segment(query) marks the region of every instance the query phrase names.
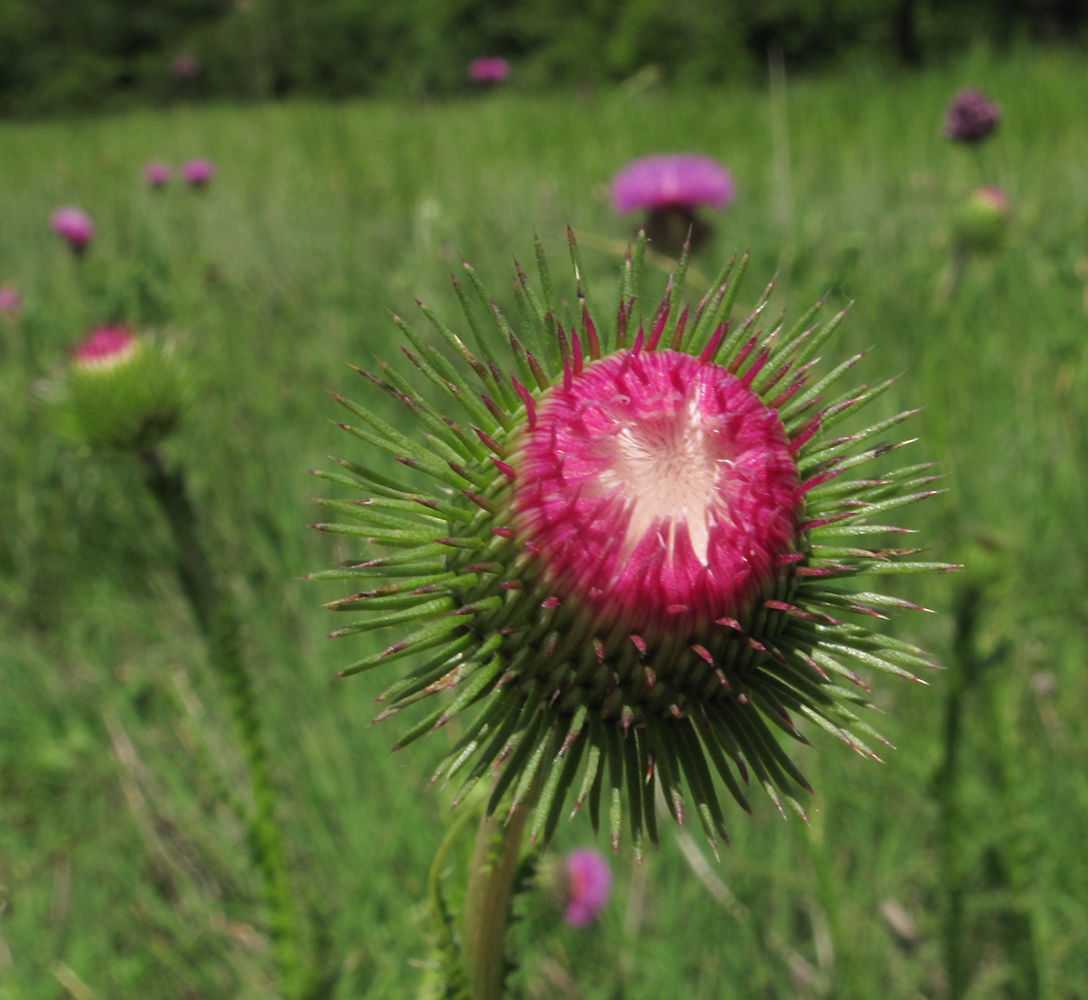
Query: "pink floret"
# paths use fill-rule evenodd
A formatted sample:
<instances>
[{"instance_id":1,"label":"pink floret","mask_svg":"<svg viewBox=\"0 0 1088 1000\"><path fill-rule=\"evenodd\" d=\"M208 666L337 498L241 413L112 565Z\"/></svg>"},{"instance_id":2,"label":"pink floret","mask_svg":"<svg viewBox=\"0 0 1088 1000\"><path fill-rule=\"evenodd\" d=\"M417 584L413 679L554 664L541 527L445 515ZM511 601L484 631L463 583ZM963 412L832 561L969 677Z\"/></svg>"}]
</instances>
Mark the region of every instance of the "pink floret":
<instances>
[{"instance_id":1,"label":"pink floret","mask_svg":"<svg viewBox=\"0 0 1088 1000\"><path fill-rule=\"evenodd\" d=\"M75 363L85 365L95 365L118 359L128 351L133 343L133 335L127 326L120 325L96 327L73 351L72 356Z\"/></svg>"},{"instance_id":2,"label":"pink floret","mask_svg":"<svg viewBox=\"0 0 1088 1000\"><path fill-rule=\"evenodd\" d=\"M578 848L570 852L565 859L564 865L567 881L567 903L564 913L564 921L571 927L582 927L594 921L606 903L610 892L612 876L608 863L597 850Z\"/></svg>"},{"instance_id":3,"label":"pink floret","mask_svg":"<svg viewBox=\"0 0 1088 1000\"><path fill-rule=\"evenodd\" d=\"M651 156L634 161L621 170L612 180L611 199L614 210L618 213L675 206L691 209L702 205L724 210L732 201L735 194L735 185L729 171L711 157L694 154L671 155Z\"/></svg>"},{"instance_id":4,"label":"pink floret","mask_svg":"<svg viewBox=\"0 0 1088 1000\"><path fill-rule=\"evenodd\" d=\"M79 208L71 207L62 207L53 212L50 218L50 227L74 248L82 248L92 240L95 231L94 226L89 216Z\"/></svg>"},{"instance_id":5,"label":"pink floret","mask_svg":"<svg viewBox=\"0 0 1088 1000\"><path fill-rule=\"evenodd\" d=\"M213 177L215 173L215 165L210 159L202 158L188 160L182 164L179 171L182 178L189 186L199 187L208 183Z\"/></svg>"},{"instance_id":6,"label":"pink floret","mask_svg":"<svg viewBox=\"0 0 1088 1000\"><path fill-rule=\"evenodd\" d=\"M666 635L690 634L724 617L740 618L771 581L777 560L794 546L800 497L798 472L779 415L724 368L675 351L633 353L623 349L549 389L539 401L535 426L525 430L512 457L517 473L513 501L516 527L524 541L535 547L556 596L586 603L590 615L645 634L649 628Z\"/></svg>"},{"instance_id":7,"label":"pink floret","mask_svg":"<svg viewBox=\"0 0 1088 1000\"><path fill-rule=\"evenodd\" d=\"M510 71L508 62L500 57L491 56L474 59L469 67L469 78L476 83L499 83L507 80Z\"/></svg>"},{"instance_id":8,"label":"pink floret","mask_svg":"<svg viewBox=\"0 0 1088 1000\"><path fill-rule=\"evenodd\" d=\"M166 184L170 180L171 172L171 168L167 163L161 162L151 162L146 165L143 172L145 181L152 187L160 187Z\"/></svg>"},{"instance_id":9,"label":"pink floret","mask_svg":"<svg viewBox=\"0 0 1088 1000\"><path fill-rule=\"evenodd\" d=\"M10 286L0 287L0 315L7 317L13 317L19 310L21 303L21 299L18 290Z\"/></svg>"}]
</instances>

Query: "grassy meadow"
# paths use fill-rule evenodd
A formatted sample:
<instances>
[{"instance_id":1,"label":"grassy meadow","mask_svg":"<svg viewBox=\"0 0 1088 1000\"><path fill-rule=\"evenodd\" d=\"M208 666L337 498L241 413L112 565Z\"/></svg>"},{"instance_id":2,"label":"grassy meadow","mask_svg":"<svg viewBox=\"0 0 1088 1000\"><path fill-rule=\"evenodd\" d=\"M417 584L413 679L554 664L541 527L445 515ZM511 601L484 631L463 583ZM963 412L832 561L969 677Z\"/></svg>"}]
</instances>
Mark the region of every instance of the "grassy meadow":
<instances>
[{"instance_id":1,"label":"grassy meadow","mask_svg":"<svg viewBox=\"0 0 1088 1000\"><path fill-rule=\"evenodd\" d=\"M855 303L824 358L833 364L862 349L861 381L903 376L868 416L924 407L907 426L914 461L939 460L949 490L906 514L932 558L966 563L964 573L887 584L940 613L898 617L889 625L947 665L924 686L878 677L879 727L897 747L878 765L817 732L795 757L815 787L808 827L759 798L752 819L731 810L732 845L716 864L697 828L662 826L662 848L639 868L626 846L614 860L614 895L599 924L581 932L563 926L545 899L533 896L512 936L523 958L516 980L528 998L1061 998L1088 997L1088 602L1088 372L1088 66L1070 54L1024 52L891 79L859 72L788 83L786 90L680 91L628 88L588 95L496 93L476 100L201 107L32 124L0 123L0 281L17 284L24 313L0 335L0 1000L272 997L270 943L237 812L248 791L223 699L173 572L169 533L130 460L87 455L57 442L39 414L36 386L87 328L109 319L174 330L200 402L164 451L187 468L208 545L239 606L277 785L293 883L309 948L329 972L326 997L414 997L425 950L427 869L449 823L451 791L427 786L455 726L390 755L401 720L371 727L375 698L397 668L330 683L338 668L375 650L384 637L324 638L339 622L320 606L346 588L297 580L352 553L338 537L306 530L328 488L305 474L335 455L360 460L365 447L329 423L342 418L326 389L373 401L369 386L344 364L400 356L390 308L423 330L416 296L457 326L449 274L467 258L512 315L512 258L531 264L536 232L563 275L566 224L576 229L599 311L610 309L621 250L638 220L615 218L606 200L609 177L635 155L692 149L723 160L739 190L691 281L695 293L735 248L752 252L738 316L777 274L771 309L799 312L826 292L828 312ZM950 221L959 202L981 182L1002 186L1013 204L1007 248L969 261L952 289ZM941 137L946 100L967 83L988 91L1004 109L1003 127L977 154ZM149 190L139 176L145 161L211 156L219 170L207 191ZM94 218L98 235L82 262L47 227L50 210L78 204ZM586 816L561 826L553 851L593 842ZM667 275L648 267L647 294L659 296Z\"/></svg>"}]
</instances>

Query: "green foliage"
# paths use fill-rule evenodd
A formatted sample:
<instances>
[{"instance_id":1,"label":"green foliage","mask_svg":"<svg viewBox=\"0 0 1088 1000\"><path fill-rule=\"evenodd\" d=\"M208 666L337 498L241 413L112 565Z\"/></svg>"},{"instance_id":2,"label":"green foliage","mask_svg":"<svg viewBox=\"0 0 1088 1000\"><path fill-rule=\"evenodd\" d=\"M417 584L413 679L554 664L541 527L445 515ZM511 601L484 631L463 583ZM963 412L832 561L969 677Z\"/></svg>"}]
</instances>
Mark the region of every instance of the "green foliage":
<instances>
[{"instance_id":1,"label":"green foliage","mask_svg":"<svg viewBox=\"0 0 1088 1000\"><path fill-rule=\"evenodd\" d=\"M211 97L258 98L289 95L448 94L467 89L466 68L473 57L496 53L513 61L515 87L602 85L647 71L650 76L693 85L762 78L769 50L780 49L792 67L822 67L847 58L913 63L936 60L974 44L1005 44L1025 36L1066 41L1084 28L1088 14L1081 6L1050 0L1028 4L999 4L991 0L651 0L577 2L573 0L303 0L171 0L144 5L125 0L6 0L0 4L0 114L32 115ZM193 78L175 79L170 66L178 55L195 56L200 70Z\"/></svg>"},{"instance_id":2,"label":"green foliage","mask_svg":"<svg viewBox=\"0 0 1088 1000\"><path fill-rule=\"evenodd\" d=\"M633 155L691 145L728 163L740 191L705 259L752 248L751 275L780 274L766 314L828 294L828 312L856 300L826 363L875 347L854 371L875 385L889 369L908 374L872 405L875 420L930 400L914 423L952 491L909 512L938 555L967 563L986 586L964 659L987 663L984 683L963 691L956 824L964 967L975 997L1011 996L1026 967L1016 947L1028 915L1043 997L1079 997L1088 978L1088 869L1082 839L1088 820L1088 619L1085 615L1088 388L1084 347L1088 136L1081 119L1088 71L1079 60L1039 53L1000 63L974 59L893 82L863 74L788 83L789 191L775 173L770 97L755 90L598 94L587 102L509 94L462 106L389 103L193 109L61 123L0 125L0 283L14 281L25 298L24 318L0 325L0 889L0 993L23 1000L57 1000L64 965L103 1000L267 999L272 957L237 810L247 799L226 713L190 613L173 580L169 536L135 473L118 462L79 460L41 424L31 388L93 324L144 308L186 330L199 401L166 451L193 471L191 493L222 543L209 556L229 582L251 651L274 779L284 794L285 843L298 897L323 917L340 1000L416 996L428 866L441 840L452 790L426 790L435 755L426 740L389 755L392 732L369 723L383 678L329 683L345 658L314 595L336 600L344 583L289 583L327 560L330 536L300 531L323 487L297 472L323 466L345 437L328 423L328 389L351 395L361 380L342 363L388 356L397 336L386 313L446 301L448 273L463 254L514 317L510 256L533 262L524 233L577 231L599 310L635 221L615 218L593 190ZM933 687L881 685L882 730L898 748L881 767L846 753L799 751L797 762L820 793L809 830L762 803L700 876L687 863L692 845L660 823L661 849L637 867L629 854L616 861L615 899L594 931L556 930L554 914L533 908L512 932L524 963L514 982L537 997L562 996L565 973L585 998L791 998L829 982L836 998L935 996L941 982L946 886L940 872L938 775L944 758L942 698L957 667L949 619L905 615L894 630L950 666ZM942 304L935 294L952 246L949 219L979 178L974 164L939 134L945 100L966 80L1000 100L1006 120L987 150L991 175L1017 205L1003 252L967 262L955 295ZM146 192L138 172L151 157L176 162L200 151L221 166L208 192ZM65 202L84 206L99 229L86 261L75 263L47 226L48 211ZM943 605L949 579L913 578L891 583L919 604ZM896 901L914 924L901 938L881 915L884 902ZM556 850L589 836L581 822L559 825ZM660 296L666 279L649 257L644 278ZM109 295L90 294L91 267L108 276ZM555 267L555 297L573 299L573 289ZM755 305L755 284L738 299L738 313ZM399 421L392 399L379 417Z\"/></svg>"}]
</instances>

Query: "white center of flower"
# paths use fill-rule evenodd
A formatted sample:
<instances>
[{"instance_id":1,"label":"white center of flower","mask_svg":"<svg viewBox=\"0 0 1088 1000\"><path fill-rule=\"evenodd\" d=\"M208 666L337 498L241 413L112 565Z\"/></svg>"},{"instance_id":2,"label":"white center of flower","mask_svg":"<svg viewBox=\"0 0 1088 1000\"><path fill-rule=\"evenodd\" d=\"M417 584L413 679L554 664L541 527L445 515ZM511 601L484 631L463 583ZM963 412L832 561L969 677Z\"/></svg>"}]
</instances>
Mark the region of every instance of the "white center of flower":
<instances>
[{"instance_id":1,"label":"white center of flower","mask_svg":"<svg viewBox=\"0 0 1088 1000\"><path fill-rule=\"evenodd\" d=\"M692 394L678 412L654 414L637 422L620 424L617 434L601 443L601 456L607 460L591 490L603 496L618 490L631 511L624 547L630 551L651 530L666 531L665 543L672 553L677 527L685 523L696 557L706 566L710 526L728 514L722 493L724 475L732 463L719 421L705 417L697 394Z\"/></svg>"}]
</instances>

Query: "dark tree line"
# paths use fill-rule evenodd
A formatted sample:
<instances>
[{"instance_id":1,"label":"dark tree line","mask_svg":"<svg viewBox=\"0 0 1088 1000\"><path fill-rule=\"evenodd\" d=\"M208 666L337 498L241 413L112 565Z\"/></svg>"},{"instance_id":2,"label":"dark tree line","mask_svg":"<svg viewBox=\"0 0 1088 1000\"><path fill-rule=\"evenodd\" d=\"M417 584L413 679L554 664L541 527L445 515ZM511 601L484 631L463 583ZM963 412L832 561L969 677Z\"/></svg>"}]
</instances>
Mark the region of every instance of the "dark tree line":
<instances>
[{"instance_id":1,"label":"dark tree line","mask_svg":"<svg viewBox=\"0 0 1088 1000\"><path fill-rule=\"evenodd\" d=\"M153 0L0 0L0 115L36 115L192 97L259 97L295 94L330 96L403 93L444 94L464 88L467 61L480 54L502 54L514 63L517 84L528 87L606 83L626 78L648 65L657 66L666 78L684 82L723 82L763 74L770 48L780 48L790 67L816 68L855 54L910 65L938 59L980 40L1002 46L1021 39L1066 41L1079 37L1088 21L1088 0L591 0ZM176 74L178 57L193 57L200 69L193 75Z\"/></svg>"}]
</instances>

